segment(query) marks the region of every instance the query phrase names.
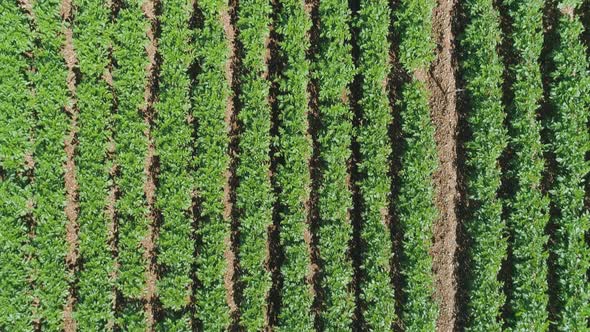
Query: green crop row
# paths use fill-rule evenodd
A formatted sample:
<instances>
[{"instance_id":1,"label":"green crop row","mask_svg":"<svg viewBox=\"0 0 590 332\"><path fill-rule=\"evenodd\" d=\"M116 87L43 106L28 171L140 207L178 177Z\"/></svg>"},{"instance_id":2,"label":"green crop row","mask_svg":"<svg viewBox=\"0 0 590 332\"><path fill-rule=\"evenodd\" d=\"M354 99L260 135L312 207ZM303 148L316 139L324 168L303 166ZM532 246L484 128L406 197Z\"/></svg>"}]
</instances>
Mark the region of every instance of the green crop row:
<instances>
[{"instance_id":1,"label":"green crop row","mask_svg":"<svg viewBox=\"0 0 590 332\"><path fill-rule=\"evenodd\" d=\"M387 79L390 70L389 57L389 43L388 38L390 17L389 0L363 0L356 23L360 30L358 41L360 52L358 72L362 78L361 121L355 135L360 147L361 159L358 167L362 177L358 184L363 198L361 237L364 245L362 256L363 263L362 298L366 306L364 317L369 329L378 331L391 329L396 316L393 286L391 282L391 268L390 263L392 244L387 220L390 201L391 179L389 175L389 165L392 146L389 137L389 128L392 123L392 116L389 105Z\"/></svg>"},{"instance_id":2,"label":"green crop row","mask_svg":"<svg viewBox=\"0 0 590 332\"><path fill-rule=\"evenodd\" d=\"M563 0L558 3L559 17L556 27L557 38L552 51L552 58L555 68L551 76L550 93L550 103L554 111L548 123L550 131L550 150L556 156L555 180L550 191L551 204L558 213L553 218L552 222L555 226L550 248L556 258L554 264L556 295L554 329L561 331L587 331L590 312L590 291L587 275L590 266L590 250L585 239L590 223L588 214L584 207L584 186L585 178L590 170L590 165L585 158L590 148L590 139L587 126L589 117L590 97L590 80L586 50L581 40L583 27L579 17L574 12L583 4L582 0Z\"/></svg>"},{"instance_id":3,"label":"green crop row","mask_svg":"<svg viewBox=\"0 0 590 332\"><path fill-rule=\"evenodd\" d=\"M312 69L312 77L317 80L320 124L318 135L321 181L318 191L319 226L318 245L323 272L320 283L323 294L323 309L319 316L326 331L343 331L351 328L354 305L354 295L349 286L352 282L353 270L349 249L349 244L352 238L352 226L349 215L352 204L351 190L348 184L348 174L347 165L351 155L352 115L348 99L350 93L348 87L353 80L355 73L350 44L351 39L350 28L351 14L346 0L326 0L319 3L320 30L319 43L319 50Z\"/></svg>"},{"instance_id":4,"label":"green crop row","mask_svg":"<svg viewBox=\"0 0 590 332\"><path fill-rule=\"evenodd\" d=\"M32 251L28 235L29 231L26 218L31 212L29 204L32 197L30 182L25 174L32 165L28 165L24 159L32 152L31 132L32 116L30 110L31 94L26 80L29 63L23 54L32 48L32 39L26 17L15 1L2 1L0 5L0 22L5 23L0 31L0 95L0 163L0 326L0 330L33 331L31 306L33 298L29 283L30 267L26 262Z\"/></svg>"},{"instance_id":5,"label":"green crop row","mask_svg":"<svg viewBox=\"0 0 590 332\"><path fill-rule=\"evenodd\" d=\"M103 330L115 319L112 305L114 297L114 282L113 278L114 264L109 243L109 227L110 219L106 212L108 191L110 184L109 171L111 167L107 154L112 121L111 110L113 97L104 76L109 65L108 50L111 43L110 24L110 9L103 0L76 0L74 4L73 24L74 44L78 61L78 67L81 75L76 90L76 96L79 112L78 127L78 143L76 159L76 174L79 187L79 204L80 210L78 218L79 232L79 258L80 268L77 278L77 301L75 309L75 316L79 330Z\"/></svg>"},{"instance_id":6,"label":"green crop row","mask_svg":"<svg viewBox=\"0 0 590 332\"><path fill-rule=\"evenodd\" d=\"M469 200L465 224L466 235L469 241L468 255L467 318L467 329L473 331L501 331L500 312L505 301L501 282L498 277L502 262L506 258L507 242L505 236L505 223L502 217L502 203L498 197L501 175L498 160L507 143L507 133L503 125L505 115L502 104L502 88L503 64L496 50L501 41L498 12L494 6L492 0L467 0L462 4L468 21L464 33L460 36L461 68L465 86L465 93L469 107L465 117L470 136L464 146L466 157L466 184L467 196Z\"/></svg>"},{"instance_id":7,"label":"green crop row","mask_svg":"<svg viewBox=\"0 0 590 332\"><path fill-rule=\"evenodd\" d=\"M147 153L148 141L146 136L147 126L142 113L145 109L144 92L148 76L147 67L149 62L146 51L149 41L146 33L150 24L142 10L143 0L129 0L123 2L114 23L113 46L112 56L116 65L112 71L114 92L118 101L116 114L114 120L116 136L116 161L119 172L116 179L119 195L116 205L118 224L118 253L117 288L123 298L122 312L117 314L117 323L127 329L134 330L145 329L145 315L141 301L146 287L146 269L148 265L143 244L144 239L148 236L149 223L147 201L143 190L146 177L144 166Z\"/></svg>"},{"instance_id":8,"label":"green crop row","mask_svg":"<svg viewBox=\"0 0 590 332\"><path fill-rule=\"evenodd\" d=\"M512 290L508 293L507 304L509 314L506 319L507 326L513 331L542 331L548 328L547 313L547 260L545 228L548 220L548 198L543 195L540 188L544 168L543 149L540 136L541 124L536 119L543 93L539 60L543 44L543 26L542 17L544 1L538 0L524 2L513 0L505 2L512 22L510 36L516 57L515 63L508 67L510 79L514 82L510 88L513 95L512 102L507 105L509 138L508 147L513 156L506 170L507 177L514 185L514 195L505 203L508 213L507 222L511 236L512 258L510 262L513 276L508 287Z\"/></svg>"},{"instance_id":9,"label":"green crop row","mask_svg":"<svg viewBox=\"0 0 590 332\"><path fill-rule=\"evenodd\" d=\"M155 144L160 167L156 197L156 208L160 211L162 220L157 241L157 262L161 272L157 292L164 311L164 317L157 329L161 331L191 331L188 307L192 289L191 270L194 264L194 242L191 216L189 212L193 187L193 180L190 170L192 155L192 126L188 121L190 109L190 81L188 69L193 60L193 49L190 43L193 33L189 27L189 21L192 15L192 3L187 0L162 1L159 19L162 31L159 40L159 50L162 60L159 85L159 100L155 106L156 111L154 132Z\"/></svg>"},{"instance_id":10,"label":"green crop row","mask_svg":"<svg viewBox=\"0 0 590 332\"><path fill-rule=\"evenodd\" d=\"M434 135L434 127L431 121L429 103L429 95L424 78L434 57L434 44L431 38L432 24L432 11L436 4L434 0L403 0L395 13L397 20L394 26L399 32L399 60L404 69L411 75L411 79L402 86L400 102L402 141L401 170L399 174L399 196L395 204L403 238L400 262L401 271L404 281L403 308L401 314L401 322L408 330L426 331L435 329L439 306L432 300L434 292L434 279L432 271L432 259L429 253L432 243L434 223L437 217L437 211L434 202L433 174L438 165Z\"/></svg>"},{"instance_id":11,"label":"green crop row","mask_svg":"<svg viewBox=\"0 0 590 332\"><path fill-rule=\"evenodd\" d=\"M195 160L196 167L195 180L201 203L201 208L199 228L200 242L199 255L197 259L197 278L201 284L196 296L198 317L202 322L204 330L219 331L227 329L230 323L230 309L226 301L226 292L224 284L224 278L228 265L225 256L230 238L231 219L224 214L224 188L229 165L228 147L229 143L229 126L226 122L226 112L232 93L226 72L230 59L230 42L224 31L223 16L229 18L227 0L208 0L199 2L199 8L202 13L203 25L197 32L197 46L195 50L200 70L193 92L194 110L194 117L198 123L197 132Z\"/></svg>"},{"instance_id":12,"label":"green crop row","mask_svg":"<svg viewBox=\"0 0 590 332\"><path fill-rule=\"evenodd\" d=\"M35 32L34 65L36 70L31 76L31 81L35 88L33 108L36 113L36 126L34 154L35 158L34 188L35 204L35 236L33 241L34 253L33 267L36 271L35 296L38 300L37 317L43 330L57 331L63 328L63 308L65 304L71 277L66 267L65 259L68 248L65 240L67 219L65 213L64 163L66 159L64 141L70 129L70 121L64 109L70 100L66 83L67 69L62 53L65 41L64 35L65 25L60 14L61 1L56 0L33 1L32 11L34 19Z\"/></svg>"},{"instance_id":13,"label":"green crop row","mask_svg":"<svg viewBox=\"0 0 590 332\"><path fill-rule=\"evenodd\" d=\"M236 190L236 205L238 213L240 231L238 257L241 270L240 281L243 288L241 307L241 324L246 330L259 331L263 329L267 307L266 297L271 286L271 276L266 266L268 229L272 224L272 209L274 201L269 175L270 159L270 120L271 112L268 97L270 83L265 77L268 70L265 58L266 54L266 43L269 36L270 15L272 10L270 2L265 0L247 0L239 2L237 26L239 42L243 49L241 74L240 72L241 91L239 95L240 108L237 117L241 127L239 137L239 160L236 171L238 183Z\"/></svg>"},{"instance_id":14,"label":"green crop row","mask_svg":"<svg viewBox=\"0 0 590 332\"><path fill-rule=\"evenodd\" d=\"M280 53L285 62L281 77L278 78L279 92L278 100L279 108L279 129L277 141L278 147L276 181L279 190L280 242L285 257L280 271L283 278L282 301L277 330L284 331L314 331L314 319L311 309L314 298L308 279L308 273L311 262L305 235L308 231L306 203L309 199L311 182L308 165L312 152L311 138L308 134L308 97L307 89L309 82L310 61L305 57L310 45L308 33L311 26L311 19L301 0L286 0L281 2L281 9L278 14L277 31L280 36Z\"/></svg>"}]
</instances>

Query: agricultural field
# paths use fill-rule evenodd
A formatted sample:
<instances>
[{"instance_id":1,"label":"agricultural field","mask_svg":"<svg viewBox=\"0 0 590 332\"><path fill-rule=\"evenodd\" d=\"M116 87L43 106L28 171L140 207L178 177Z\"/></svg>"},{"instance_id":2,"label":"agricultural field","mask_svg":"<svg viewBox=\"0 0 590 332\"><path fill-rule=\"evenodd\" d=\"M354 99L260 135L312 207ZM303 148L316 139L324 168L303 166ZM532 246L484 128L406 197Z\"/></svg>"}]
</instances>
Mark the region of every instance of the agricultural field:
<instances>
[{"instance_id":1,"label":"agricultural field","mask_svg":"<svg viewBox=\"0 0 590 332\"><path fill-rule=\"evenodd\" d=\"M580 0L0 0L0 332L95 331L590 331L590 1Z\"/></svg>"}]
</instances>

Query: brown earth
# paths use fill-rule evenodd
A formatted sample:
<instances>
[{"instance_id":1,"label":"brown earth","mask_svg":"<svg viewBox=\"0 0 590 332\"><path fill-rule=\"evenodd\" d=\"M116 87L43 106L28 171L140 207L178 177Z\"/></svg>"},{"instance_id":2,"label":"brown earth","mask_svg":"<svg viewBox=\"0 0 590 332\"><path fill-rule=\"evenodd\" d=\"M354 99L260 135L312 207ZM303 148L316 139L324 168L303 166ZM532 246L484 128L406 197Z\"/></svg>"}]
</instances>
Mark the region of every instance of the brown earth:
<instances>
[{"instance_id":1,"label":"brown earth","mask_svg":"<svg viewBox=\"0 0 590 332\"><path fill-rule=\"evenodd\" d=\"M321 263L318 246L319 208L318 202L319 198L319 189L321 177L320 168L318 133L319 123L319 94L318 83L316 79L311 78L308 83L307 89L308 107L308 113L307 117L308 123L308 134L312 143L312 154L308 164L311 183L310 191L308 200L305 204L307 229L304 235L304 239L307 245L310 258L307 279L310 285L314 299L311 310L314 317L314 325L316 330L321 330L321 319L320 315L322 299L321 283ZM305 10L311 21L311 27L307 34L310 41L310 46L307 52L306 58L309 62L313 62L319 50L320 17L319 19L319 0L305 0Z\"/></svg>"},{"instance_id":2,"label":"brown earth","mask_svg":"<svg viewBox=\"0 0 590 332\"><path fill-rule=\"evenodd\" d=\"M64 166L65 172L65 179L66 199L65 212L68 222L66 228L66 240L69 246L66 261L70 275L74 277L78 268L78 231L79 227L77 220L79 211L78 194L79 189L76 177L75 154L77 143L77 127L78 111L76 105L76 72L77 60L73 45L73 34L71 26L67 25L64 31L65 39L63 54L67 69L67 85L70 96L70 102L65 106L65 110L70 117L70 132L64 143L67 158ZM76 299L75 296L75 283L69 284L69 292L66 305L64 308L64 332L70 332L77 331L76 322L73 316L73 312ZM72 21L72 0L63 0L61 4L61 16L64 21Z\"/></svg>"},{"instance_id":3,"label":"brown earth","mask_svg":"<svg viewBox=\"0 0 590 332\"><path fill-rule=\"evenodd\" d=\"M145 0L141 6L145 16L150 22L146 32L149 42L145 49L148 59L148 63L145 69L147 76L147 81L144 90L144 106L142 110L146 127L144 134L148 142L147 153L144 164L144 172L146 176L146 180L143 188L148 206L148 213L147 217L149 222L148 231L148 235L142 243L144 250L144 256L148 264L146 271L146 283L144 297L144 308L146 315L146 331L153 331L155 322L155 310L154 305L156 294L157 271L155 245L158 232L158 213L155 206L156 190L157 165L155 144L152 134L153 121L155 114L154 106L155 99L158 71L157 53L158 45L156 34L158 23L156 15L156 9L158 5L157 0Z\"/></svg>"},{"instance_id":4,"label":"brown earth","mask_svg":"<svg viewBox=\"0 0 590 332\"><path fill-rule=\"evenodd\" d=\"M237 101L236 94L238 89L236 81L238 61L236 39L235 17L237 6L237 0L230 0L228 10L220 13L220 18L225 34L229 49L228 60L226 64L225 72L226 80L232 91L232 95L228 99L226 104L225 119L227 126L227 130L230 140L228 151L230 159L228 168L225 173L226 181L224 188L224 219L231 223L231 234L226 240L226 251L224 255L227 262L227 267L224 278L224 283L226 290L226 300L230 310L230 315L232 319L230 330L236 330L239 325L239 309L237 303L236 281L237 279L237 227L234 204L235 202L237 150Z\"/></svg>"},{"instance_id":5,"label":"brown earth","mask_svg":"<svg viewBox=\"0 0 590 332\"><path fill-rule=\"evenodd\" d=\"M455 331L457 284L456 272L457 228L458 223L457 204L460 196L457 177L457 133L458 113L456 107L456 86L455 77L456 65L453 29L453 15L455 8L456 0L438 0L437 5L433 12L433 38L436 43L436 57L426 78L427 85L430 92L430 100L431 114L435 127L435 137L439 161L439 168L434 175L434 181L436 192L435 202L439 212L439 216L434 226L434 240L431 252L433 259L433 269L435 276L435 296L439 304L439 316L437 322L437 331Z\"/></svg>"}]
</instances>

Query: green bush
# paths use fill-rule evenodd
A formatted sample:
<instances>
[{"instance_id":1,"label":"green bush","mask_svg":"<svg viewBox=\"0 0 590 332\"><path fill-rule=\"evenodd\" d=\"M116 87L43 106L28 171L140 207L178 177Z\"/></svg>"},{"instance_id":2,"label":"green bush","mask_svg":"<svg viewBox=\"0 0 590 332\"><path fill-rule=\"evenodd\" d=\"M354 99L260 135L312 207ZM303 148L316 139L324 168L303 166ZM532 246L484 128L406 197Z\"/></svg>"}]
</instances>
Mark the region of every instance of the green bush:
<instances>
[{"instance_id":1,"label":"green bush","mask_svg":"<svg viewBox=\"0 0 590 332\"><path fill-rule=\"evenodd\" d=\"M349 244L352 238L352 226L349 215L352 204L351 190L347 181L348 174L347 163L351 156L352 114L348 100L350 92L348 87L353 80L355 73L350 44L351 39L350 28L351 14L346 0L326 0L319 3L320 30L318 55L312 68L312 77L317 80L319 97L319 118L318 138L321 180L318 191L319 228L318 247L323 270L320 283L324 293L324 308L319 317L327 331L350 329L354 310L354 295L349 286L352 282L353 270L349 249Z\"/></svg>"},{"instance_id":2,"label":"green bush","mask_svg":"<svg viewBox=\"0 0 590 332\"><path fill-rule=\"evenodd\" d=\"M285 62L281 77L276 78L279 88L278 104L279 110L278 118L279 130L277 141L279 162L276 173L280 219L280 240L284 255L283 263L280 268L283 279L283 286L281 294L282 301L277 330L284 331L314 331L314 317L311 311L314 296L308 280L308 273L311 262L305 235L308 231L306 203L309 199L311 182L308 165L312 152L311 138L308 133L308 91L310 63L306 56L310 44L308 33L311 27L311 19L302 2L298 0L288 0L281 3L282 8L278 14L277 31L280 36L280 54Z\"/></svg>"},{"instance_id":3,"label":"green bush","mask_svg":"<svg viewBox=\"0 0 590 332\"><path fill-rule=\"evenodd\" d=\"M148 140L146 136L148 125L144 120L143 113L145 109L144 92L148 79L148 57L146 51L149 42L146 32L149 26L149 21L144 15L142 8L143 0L129 0L124 2L114 21L113 47L112 56L116 65L113 69L113 80L114 92L118 101L116 114L114 119L115 129L115 149L117 166L119 171L116 183L119 195L116 205L118 224L118 254L117 287L123 298L124 307L117 318L118 324L128 329L140 330L145 328L145 314L140 301L143 297L146 286L146 272L148 263L143 242L149 235L149 211L144 191L144 184L147 179L144 169L147 154Z\"/></svg>"},{"instance_id":4,"label":"green bush","mask_svg":"<svg viewBox=\"0 0 590 332\"><path fill-rule=\"evenodd\" d=\"M33 253L28 235L27 217L31 212L30 204L32 197L31 185L26 173L32 165L27 165L25 157L31 154L33 148L30 135L32 130L32 115L30 105L32 96L26 78L29 65L24 53L32 49L32 36L29 31L27 19L15 2L0 2L0 22L7 22L0 31L0 112L0 203L0 330L33 331L32 320L32 302L33 298L30 286L31 267L27 263L27 258Z\"/></svg>"},{"instance_id":5,"label":"green bush","mask_svg":"<svg viewBox=\"0 0 590 332\"><path fill-rule=\"evenodd\" d=\"M574 12L584 2L576 0L559 1L558 8L561 13L556 25L557 39L551 54L555 69L551 75L550 92L550 104L554 110L548 124L551 135L549 149L555 156L556 168L555 180L550 190L551 205L558 212L552 218L555 229L552 235L550 249L555 256L554 269L556 284L556 319L554 329L561 331L584 331L588 329L588 318L590 314L590 291L587 275L590 265L590 250L585 239L590 223L588 213L584 205L585 190L584 186L585 178L590 170L590 165L585 158L590 148L590 138L587 127L589 116L588 110L590 106L590 80L586 49L580 39L583 29L580 19Z\"/></svg>"},{"instance_id":6,"label":"green bush","mask_svg":"<svg viewBox=\"0 0 590 332\"><path fill-rule=\"evenodd\" d=\"M362 260L361 299L367 305L363 315L369 329L378 331L391 329L396 318L394 292L391 280L391 268L390 264L392 245L388 222L390 201L391 179L389 175L392 147L388 129L392 123L392 116L388 98L387 81L390 70L389 55L389 43L388 39L390 16L389 1L380 1L366 0L361 2L361 7L355 24L359 30L358 41L360 53L358 73L362 78L361 92L363 96L359 102L361 109L360 125L355 132L356 141L359 143L360 161L358 168L361 178L357 184L363 199L361 238L363 245Z\"/></svg>"},{"instance_id":7,"label":"green bush","mask_svg":"<svg viewBox=\"0 0 590 332\"><path fill-rule=\"evenodd\" d=\"M74 47L77 57L80 76L76 89L77 106L79 110L78 125L78 143L75 160L76 166L76 175L79 187L79 213L77 222L79 226L79 241L78 245L80 269L77 276L77 301L74 313L78 328L82 330L106 330L108 324L114 320L114 312L112 306L114 295L113 288L115 283L113 273L115 265L109 243L109 226L110 220L106 212L108 191L111 184L109 173L112 163L107 154L113 120L111 114L113 96L104 78L109 65L108 51L111 41L110 9L105 2L98 0L78 0L73 2L74 8L73 18Z\"/></svg>"},{"instance_id":8,"label":"green bush","mask_svg":"<svg viewBox=\"0 0 590 332\"><path fill-rule=\"evenodd\" d=\"M159 53L162 59L159 84L159 99L155 106L156 113L155 117L154 140L160 167L156 197L156 208L160 211L162 220L157 241L157 262L162 272L158 281L158 295L164 310L164 318L156 328L160 331L191 331L190 316L188 309L192 286L191 271L194 264L194 243L192 221L189 211L192 202L193 180L191 169L193 144L192 140L193 130L188 118L190 111L190 81L188 69L194 58L194 50L191 44L192 32L189 28L189 21L192 15L192 4L185 0L162 1L160 19L161 31L159 42Z\"/></svg>"},{"instance_id":9,"label":"green bush","mask_svg":"<svg viewBox=\"0 0 590 332\"><path fill-rule=\"evenodd\" d=\"M507 106L509 139L508 146L512 156L506 170L507 179L513 184L514 194L505 202L508 213L507 222L509 229L512 252L511 266L512 274L507 301L508 314L506 320L507 326L514 331L542 331L548 329L547 310L548 299L547 290L547 258L545 229L548 219L548 198L543 195L540 187L544 168L543 149L540 136L541 124L536 119L543 93L539 60L543 44L543 30L542 13L544 1L540 0L525 2L511 0L506 2L512 23L510 37L516 55L514 62L507 70L512 83L510 87L514 99Z\"/></svg>"},{"instance_id":10,"label":"green bush","mask_svg":"<svg viewBox=\"0 0 590 332\"><path fill-rule=\"evenodd\" d=\"M266 267L267 253L268 229L272 224L272 209L275 199L272 191L269 174L270 160L270 121L271 111L268 99L270 83L264 78L268 70L265 60L266 50L266 41L269 35L270 16L272 9L269 1L257 0L246 0L239 3L237 26L239 43L243 49L242 66L239 77L241 90L238 95L240 107L237 117L240 126L238 162L236 172L238 183L236 190L236 203L240 230L238 256L240 267L240 282L243 288L243 299L240 304L241 324L246 330L259 331L263 329L267 303L266 299L271 286L271 275Z\"/></svg>"},{"instance_id":11,"label":"green bush","mask_svg":"<svg viewBox=\"0 0 590 332\"><path fill-rule=\"evenodd\" d=\"M467 101L466 124L471 137L464 143L465 155L465 178L468 203L466 212L465 231L469 242L467 268L467 331L499 331L503 328L499 315L506 299L502 291L503 283L497 278L502 262L506 257L507 243L505 222L502 218L502 203L498 196L501 179L501 171L499 167L498 160L507 144L507 132L503 125L505 115L502 103L502 86L503 64L496 50L501 41L498 12L494 7L492 0L466 0L463 5L468 20L464 33L460 36L461 70L465 85L465 94Z\"/></svg>"},{"instance_id":12,"label":"green bush","mask_svg":"<svg viewBox=\"0 0 590 332\"><path fill-rule=\"evenodd\" d=\"M230 43L224 31L222 15L228 11L228 0L209 0L198 2L203 16L203 26L197 32L197 46L195 50L200 70L193 92L192 98L194 102L194 117L198 123L196 145L195 161L196 167L195 180L201 202L200 226L198 231L201 241L197 263L197 278L201 284L196 294L197 316L202 322L204 330L219 331L224 330L230 325L230 310L227 304L224 278L228 263L224 253L229 250L231 219L224 214L226 175L229 165L228 147L229 143L229 126L226 120L227 103L231 102L232 92L226 74L230 53Z\"/></svg>"}]
</instances>

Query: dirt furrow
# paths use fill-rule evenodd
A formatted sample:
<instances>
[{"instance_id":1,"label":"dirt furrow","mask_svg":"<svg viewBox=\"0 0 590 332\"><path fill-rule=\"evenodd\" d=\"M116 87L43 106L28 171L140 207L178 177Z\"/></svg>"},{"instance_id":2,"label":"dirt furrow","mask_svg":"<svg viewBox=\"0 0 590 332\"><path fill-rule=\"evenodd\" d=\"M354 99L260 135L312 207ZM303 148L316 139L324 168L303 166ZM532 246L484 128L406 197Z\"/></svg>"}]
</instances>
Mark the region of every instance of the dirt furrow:
<instances>
[{"instance_id":1,"label":"dirt furrow","mask_svg":"<svg viewBox=\"0 0 590 332\"><path fill-rule=\"evenodd\" d=\"M146 48L146 53L149 61L146 68L147 80L144 91L144 107L142 111L146 125L146 129L144 134L147 138L148 142L147 154L145 158L144 171L146 178L143 189L148 206L148 218L149 222L148 231L148 235L143 243L144 249L144 254L148 263L148 267L146 270L146 285L144 297L144 308L146 315L146 331L154 331L155 321L155 302L157 275L156 254L155 245L158 232L159 214L155 205L156 185L158 169L158 164L154 140L152 133L154 114L154 104L156 97L159 68L158 53L158 39L159 23L157 19L157 10L159 6L158 0L144 0L142 7L145 17L151 22L146 32L149 42Z\"/></svg>"},{"instance_id":2,"label":"dirt furrow","mask_svg":"<svg viewBox=\"0 0 590 332\"><path fill-rule=\"evenodd\" d=\"M281 267L284 258L280 241L280 211L281 205L278 198L276 199L273 208L272 218L273 222L272 226L268 228L267 253L266 269L271 272L272 285L269 291L267 299L267 311L265 315L265 329L271 331L278 321L278 316L281 304L281 290L282 286ZM279 105L278 96L280 92L277 78L281 76L284 66L285 59L281 58L279 47L280 37L277 31L278 20L278 16L281 10L281 3L277 0L271 0L271 4L273 9L271 16L272 22L270 28L269 38L266 42L267 55L265 60L268 69L267 74L267 78L271 82L269 90L268 102L271 107L271 127L270 134L272 138L278 138L279 134ZM278 146L271 145L270 150L270 178L275 198L279 197L280 193L280 189L276 179L279 160Z\"/></svg>"},{"instance_id":3,"label":"dirt furrow","mask_svg":"<svg viewBox=\"0 0 590 332\"><path fill-rule=\"evenodd\" d=\"M436 45L436 57L426 78L427 85L430 92L430 102L431 114L435 128L435 138L440 167L434 175L434 181L436 192L435 202L439 212L439 216L434 226L434 239L431 253L433 257L433 268L435 276L436 297L439 304L439 316L437 322L437 331L451 331L455 329L457 285L456 271L457 229L458 222L457 205L460 195L458 188L457 151L457 131L458 119L455 76L456 68L454 27L455 9L456 0L438 0L437 5L433 12L432 23L432 35Z\"/></svg>"},{"instance_id":4,"label":"dirt furrow","mask_svg":"<svg viewBox=\"0 0 590 332\"><path fill-rule=\"evenodd\" d=\"M320 280L321 262L319 254L317 234L319 229L319 220L318 191L321 179L320 166L318 134L318 130L320 125L319 116L319 96L318 83L316 78L310 77L308 84L308 135L310 136L312 144L312 153L309 163L309 168L311 183L309 198L305 205L306 211L306 218L307 228L304 237L308 247L311 262L309 268L308 276L314 295L314 301L311 309L314 315L314 323L316 330L321 330L320 309L321 311L322 295ZM319 0L305 0L305 8L311 19L311 28L308 33L309 34L310 46L307 53L307 59L310 63L312 68L319 50L320 25L319 10Z\"/></svg>"},{"instance_id":5,"label":"dirt furrow","mask_svg":"<svg viewBox=\"0 0 590 332\"><path fill-rule=\"evenodd\" d=\"M232 93L226 105L225 120L228 129L229 141L229 145L228 152L230 160L228 169L226 173L226 183L224 187L224 218L231 221L231 232L230 236L226 241L226 248L225 257L227 261L227 268L224 280L227 293L227 302L230 309L231 321L230 330L236 330L239 325L239 309L237 305L237 271L238 267L237 256L237 250L238 228L235 205L236 198L235 194L237 182L236 172L238 145L238 133L237 114L239 106L237 95L238 95L238 86L237 82L239 61L238 51L236 43L236 13L238 4L238 0L230 0L228 10L222 13L221 17L225 35L229 45L229 60L226 64L226 71L225 76Z\"/></svg>"},{"instance_id":6,"label":"dirt furrow","mask_svg":"<svg viewBox=\"0 0 590 332\"><path fill-rule=\"evenodd\" d=\"M26 168L25 176L30 184L34 187L35 179L35 161L34 153L35 131L35 123L30 126L29 140L33 148L25 154L24 161ZM27 205L27 214L25 218L28 230L28 236L30 243L34 242L36 235L36 223L34 211L35 207L34 195L29 198ZM31 0L19 0L18 4L27 17L30 29L33 35L37 28ZM40 303L40 298L34 294L32 299L33 327L34 331L41 331L41 321L37 314ZM34 50L31 50L24 55L29 63L29 67L28 71L33 74L35 73ZM35 278L35 274L30 274L28 282L31 290L35 290L36 286ZM31 83L29 90L33 97L36 93L34 83ZM27 257L27 261L33 261L35 253L31 252ZM37 116L35 108L32 111L33 120L37 121ZM34 39L35 44L38 41Z\"/></svg>"},{"instance_id":7,"label":"dirt furrow","mask_svg":"<svg viewBox=\"0 0 590 332\"><path fill-rule=\"evenodd\" d=\"M362 176L360 173L358 164L361 162L361 148L355 134L351 139L351 157L348 168L351 179L351 186L353 207L351 213L351 221L353 229L352 236L350 243L350 252L352 257L353 271L352 287L354 292L355 304L355 309L353 319L353 330L363 330L365 326L364 318L363 314L365 305L362 299L362 284L363 280L362 261L363 251L361 230L363 222L363 214L364 204L362 194L359 186ZM350 88L350 107L353 113L353 128L357 129L361 126L362 116L362 107L359 103L363 97L363 78L361 74L357 72ZM350 28L352 37L351 41L352 47L352 55L355 67L359 68L361 51L359 44L360 27L351 24ZM349 7L352 13L352 18L351 22L355 22L359 16L360 4L360 0L349 0Z\"/></svg>"},{"instance_id":8,"label":"dirt furrow","mask_svg":"<svg viewBox=\"0 0 590 332\"><path fill-rule=\"evenodd\" d=\"M68 297L64 311L64 332L71 332L76 331L76 322L73 316L73 312L76 299L75 282L75 276L79 267L78 256L78 234L79 226L77 221L79 212L78 192L79 188L76 177L75 153L77 144L78 118L78 111L76 103L77 67L78 62L76 56L73 43L73 33L71 25L72 19L72 0L63 0L61 4L61 15L64 21L69 22L65 26L65 42L63 50L63 54L67 69L67 85L70 96L70 102L66 105L65 110L68 114L70 118L70 132L64 143L67 158L64 166L65 170L65 178L66 200L65 213L68 221L66 229L66 240L69 246L66 261L71 278Z\"/></svg>"}]
</instances>

